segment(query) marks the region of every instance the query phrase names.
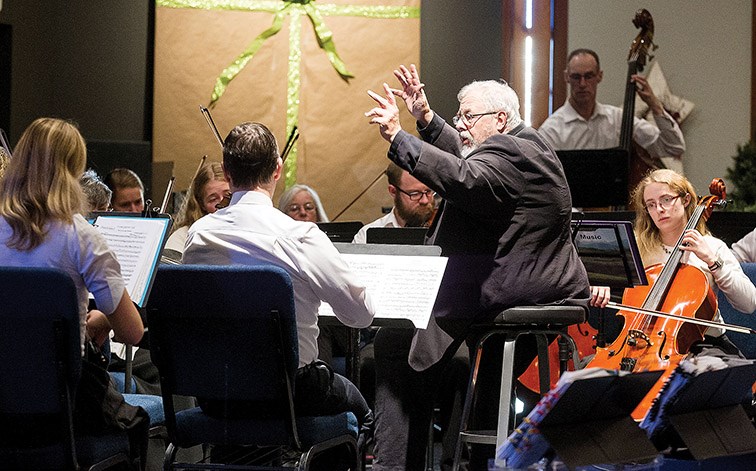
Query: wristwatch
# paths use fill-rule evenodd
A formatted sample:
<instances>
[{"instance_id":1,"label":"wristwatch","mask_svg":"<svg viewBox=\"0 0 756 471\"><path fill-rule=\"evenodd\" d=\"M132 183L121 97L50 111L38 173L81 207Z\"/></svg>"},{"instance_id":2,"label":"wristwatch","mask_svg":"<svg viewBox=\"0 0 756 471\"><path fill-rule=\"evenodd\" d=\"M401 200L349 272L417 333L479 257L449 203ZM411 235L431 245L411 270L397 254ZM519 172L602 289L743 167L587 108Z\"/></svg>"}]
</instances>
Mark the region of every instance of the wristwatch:
<instances>
[{"instance_id":1,"label":"wristwatch","mask_svg":"<svg viewBox=\"0 0 756 471\"><path fill-rule=\"evenodd\" d=\"M713 272L717 270L723 266L723 262L721 258L719 258L714 262L708 266L709 272Z\"/></svg>"}]
</instances>

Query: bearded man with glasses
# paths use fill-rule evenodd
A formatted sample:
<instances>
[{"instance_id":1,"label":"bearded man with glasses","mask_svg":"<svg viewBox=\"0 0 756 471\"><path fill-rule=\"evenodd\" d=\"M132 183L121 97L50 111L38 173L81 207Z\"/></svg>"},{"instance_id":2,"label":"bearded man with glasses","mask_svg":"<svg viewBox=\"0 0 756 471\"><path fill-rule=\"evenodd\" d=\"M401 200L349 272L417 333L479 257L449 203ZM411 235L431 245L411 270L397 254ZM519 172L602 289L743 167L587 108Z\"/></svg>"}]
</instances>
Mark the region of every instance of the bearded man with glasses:
<instances>
[{"instance_id":1,"label":"bearded man with glasses","mask_svg":"<svg viewBox=\"0 0 756 471\"><path fill-rule=\"evenodd\" d=\"M381 136L390 143L388 158L441 196L442 202L427 237L427 243L440 246L449 259L429 327L404 337L402 344L382 342L380 331L375 340L377 386L376 395L376 434L374 470L401 469L422 469L428 428L417 422L429 420L435 391L450 359L468 336L470 324L491 321L500 311L513 306L559 304L587 305L589 297L588 278L570 238L571 199L562 167L553 150L534 129L525 126L520 117L518 96L505 82L489 80L467 84L458 94L459 110L450 126L430 108L415 66L401 67L393 72L402 87L394 90L384 83L384 95L367 92L378 105L366 113L371 123L379 126ZM401 98L417 122L420 139L402 129L395 97ZM523 357L516 362L523 371L532 359ZM472 467L487 469L485 461Z\"/></svg>"},{"instance_id":2,"label":"bearded man with glasses","mask_svg":"<svg viewBox=\"0 0 756 471\"><path fill-rule=\"evenodd\" d=\"M412 176L406 171L391 162L385 172L388 180L388 191L395 205L390 212L382 217L363 226L353 238L352 243L367 243L367 230L372 227L426 227L430 224L435 208L435 192Z\"/></svg>"}]
</instances>

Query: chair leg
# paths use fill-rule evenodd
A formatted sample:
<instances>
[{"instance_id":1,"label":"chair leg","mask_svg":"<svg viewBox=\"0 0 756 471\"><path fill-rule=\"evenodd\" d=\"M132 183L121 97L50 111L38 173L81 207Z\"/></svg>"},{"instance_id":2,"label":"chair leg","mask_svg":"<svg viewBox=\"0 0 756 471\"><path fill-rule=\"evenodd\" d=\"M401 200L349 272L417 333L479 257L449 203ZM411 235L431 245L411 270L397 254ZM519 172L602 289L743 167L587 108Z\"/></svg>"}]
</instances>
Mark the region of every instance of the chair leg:
<instances>
[{"instance_id":1,"label":"chair leg","mask_svg":"<svg viewBox=\"0 0 756 471\"><path fill-rule=\"evenodd\" d=\"M512 395L514 376L513 374L515 347L517 336L506 336L503 348L502 357L502 367L498 416L498 420L496 442L496 449L499 449L507 438L510 430L514 428L514 416L511 412Z\"/></svg>"},{"instance_id":2,"label":"chair leg","mask_svg":"<svg viewBox=\"0 0 756 471\"><path fill-rule=\"evenodd\" d=\"M173 443L169 443L166 449L164 457L163 468L164 471L168 471L172 470L174 461L175 463L176 456L178 449Z\"/></svg>"}]
</instances>

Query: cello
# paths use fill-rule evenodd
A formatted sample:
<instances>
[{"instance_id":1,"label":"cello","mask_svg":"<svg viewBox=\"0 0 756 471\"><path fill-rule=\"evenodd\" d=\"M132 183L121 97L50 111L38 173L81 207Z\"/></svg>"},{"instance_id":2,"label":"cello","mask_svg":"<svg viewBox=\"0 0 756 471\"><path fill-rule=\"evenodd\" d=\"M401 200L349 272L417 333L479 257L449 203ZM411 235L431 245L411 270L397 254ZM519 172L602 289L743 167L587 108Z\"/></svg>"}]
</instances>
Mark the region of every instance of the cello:
<instances>
[{"instance_id":1,"label":"cello","mask_svg":"<svg viewBox=\"0 0 756 471\"><path fill-rule=\"evenodd\" d=\"M694 342L703 339L705 326L725 326L711 321L718 310L717 299L704 272L700 268L681 262L684 252L679 248L686 231L697 228L699 221L708 219L714 207L723 207L726 203L725 183L720 179L714 179L709 188L711 194L701 198L665 264L656 264L645 269L649 285L625 289L621 303L618 315L625 317L625 325L616 340L605 348L597 348L596 354L586 367L595 367L633 372L665 370L661 377L632 413L633 419L642 420L667 379L687 353Z\"/></svg>"}]
</instances>

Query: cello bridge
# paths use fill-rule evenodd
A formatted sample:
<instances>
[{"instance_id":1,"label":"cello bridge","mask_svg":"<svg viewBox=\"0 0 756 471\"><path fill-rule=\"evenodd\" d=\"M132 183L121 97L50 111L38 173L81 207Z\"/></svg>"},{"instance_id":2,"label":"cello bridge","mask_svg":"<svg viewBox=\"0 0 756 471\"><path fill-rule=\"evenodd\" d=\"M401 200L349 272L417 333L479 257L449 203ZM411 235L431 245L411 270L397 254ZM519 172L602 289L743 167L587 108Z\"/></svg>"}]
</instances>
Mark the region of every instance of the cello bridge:
<instances>
[{"instance_id":1,"label":"cello bridge","mask_svg":"<svg viewBox=\"0 0 756 471\"><path fill-rule=\"evenodd\" d=\"M653 346L653 343L645 332L638 330L632 329L628 331L627 340L628 345L633 346L637 346L638 339L645 341L647 346Z\"/></svg>"}]
</instances>

